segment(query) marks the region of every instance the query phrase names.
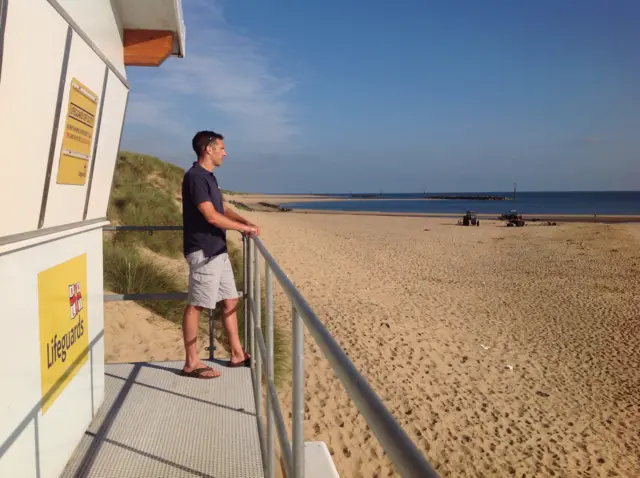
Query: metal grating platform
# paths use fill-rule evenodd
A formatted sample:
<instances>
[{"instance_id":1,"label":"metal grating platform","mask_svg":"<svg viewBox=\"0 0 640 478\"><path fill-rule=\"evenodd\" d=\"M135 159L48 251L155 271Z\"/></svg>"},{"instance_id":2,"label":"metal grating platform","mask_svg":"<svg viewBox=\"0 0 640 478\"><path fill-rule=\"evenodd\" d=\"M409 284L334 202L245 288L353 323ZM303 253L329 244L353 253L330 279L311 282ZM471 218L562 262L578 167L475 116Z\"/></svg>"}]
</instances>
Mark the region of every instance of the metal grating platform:
<instances>
[{"instance_id":1,"label":"metal grating platform","mask_svg":"<svg viewBox=\"0 0 640 478\"><path fill-rule=\"evenodd\" d=\"M184 362L174 362L115 364L105 364L105 401L69 461L61 477L66 478L98 477L103 478L203 477L220 478L263 478L261 454L254 407L250 368L227 368L219 363L204 362L222 371L222 376L211 380L183 377L178 374Z\"/></svg>"}]
</instances>

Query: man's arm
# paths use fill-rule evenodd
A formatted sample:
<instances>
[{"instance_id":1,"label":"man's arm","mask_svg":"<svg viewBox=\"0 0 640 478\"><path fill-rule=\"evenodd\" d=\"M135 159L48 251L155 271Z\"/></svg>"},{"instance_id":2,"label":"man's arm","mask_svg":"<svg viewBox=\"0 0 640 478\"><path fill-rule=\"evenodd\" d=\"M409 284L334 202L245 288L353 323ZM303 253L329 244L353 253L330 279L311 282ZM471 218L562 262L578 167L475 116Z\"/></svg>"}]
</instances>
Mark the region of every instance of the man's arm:
<instances>
[{"instance_id":1,"label":"man's arm","mask_svg":"<svg viewBox=\"0 0 640 478\"><path fill-rule=\"evenodd\" d=\"M197 205L198 208L208 222L213 225L222 229L229 229L252 234L256 232L257 228L254 226L242 223L216 211L213 205L210 201L203 201Z\"/></svg>"},{"instance_id":2,"label":"man's arm","mask_svg":"<svg viewBox=\"0 0 640 478\"><path fill-rule=\"evenodd\" d=\"M255 231L251 234L260 235L260 230L258 226L244 218L234 211L229 208L225 208L225 216L230 219L239 222L248 226L254 227Z\"/></svg>"},{"instance_id":3,"label":"man's arm","mask_svg":"<svg viewBox=\"0 0 640 478\"><path fill-rule=\"evenodd\" d=\"M254 228L228 218L223 214L216 211L210 199L209 192L209 186L204 178L199 175L185 177L185 187L188 188L190 194L193 201L207 222L222 229L227 229L236 230L247 233L253 233Z\"/></svg>"},{"instance_id":4,"label":"man's arm","mask_svg":"<svg viewBox=\"0 0 640 478\"><path fill-rule=\"evenodd\" d=\"M238 214L233 210L229 208L225 208L225 210L224 215L228 218L246 225L252 225L250 222L243 217Z\"/></svg>"}]
</instances>

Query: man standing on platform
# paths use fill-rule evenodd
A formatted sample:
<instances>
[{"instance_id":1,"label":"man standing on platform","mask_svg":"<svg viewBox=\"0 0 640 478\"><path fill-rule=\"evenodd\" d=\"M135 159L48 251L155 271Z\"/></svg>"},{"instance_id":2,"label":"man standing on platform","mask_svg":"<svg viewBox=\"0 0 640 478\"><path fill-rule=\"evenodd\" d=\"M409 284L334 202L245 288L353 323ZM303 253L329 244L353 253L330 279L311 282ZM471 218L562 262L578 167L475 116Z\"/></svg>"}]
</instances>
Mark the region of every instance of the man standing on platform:
<instances>
[{"instance_id":1,"label":"man standing on platform","mask_svg":"<svg viewBox=\"0 0 640 478\"><path fill-rule=\"evenodd\" d=\"M200 313L203 308L215 309L217 302L222 301L223 323L231 349L230 367L246 365L251 356L242 348L238 333L237 312L238 295L231 263L227 252L226 229L236 230L248 234L259 235L259 228L233 211L224 209L222 194L213 170L221 166L226 155L223 135L210 131L200 131L193 137L192 146L197 156L197 160L184 176L182 185L184 254L189 266L188 304L184 312L183 329L186 359L182 374L187 376L210 379L219 376L220 372L203 364L197 353L197 335Z\"/></svg>"}]
</instances>

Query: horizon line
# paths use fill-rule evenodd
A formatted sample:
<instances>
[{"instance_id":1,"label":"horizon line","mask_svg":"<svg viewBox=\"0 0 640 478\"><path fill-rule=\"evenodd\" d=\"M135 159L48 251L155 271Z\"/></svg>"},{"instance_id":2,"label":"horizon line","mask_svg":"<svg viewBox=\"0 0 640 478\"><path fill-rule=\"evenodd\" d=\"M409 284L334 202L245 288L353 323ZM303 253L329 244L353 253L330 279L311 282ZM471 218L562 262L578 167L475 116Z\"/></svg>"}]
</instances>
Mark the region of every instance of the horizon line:
<instances>
[{"instance_id":1,"label":"horizon line","mask_svg":"<svg viewBox=\"0 0 640 478\"><path fill-rule=\"evenodd\" d=\"M352 192L270 192L242 191L244 194L267 195L346 195L353 194L382 195L397 195L418 194L422 195L439 194L493 194L491 195L499 194L512 195L514 190L507 190L503 191L460 191L408 192L364 192L360 191ZM516 190L517 194L524 193L640 193L640 190L612 189L595 189L593 190Z\"/></svg>"}]
</instances>

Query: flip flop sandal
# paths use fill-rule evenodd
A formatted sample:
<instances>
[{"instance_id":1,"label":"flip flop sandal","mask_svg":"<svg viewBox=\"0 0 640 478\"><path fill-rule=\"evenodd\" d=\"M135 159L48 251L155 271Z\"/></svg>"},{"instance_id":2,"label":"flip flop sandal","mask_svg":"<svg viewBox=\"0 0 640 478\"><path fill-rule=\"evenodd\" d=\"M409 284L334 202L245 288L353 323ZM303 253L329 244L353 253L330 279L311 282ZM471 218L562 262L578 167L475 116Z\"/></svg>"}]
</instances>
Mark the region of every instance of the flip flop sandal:
<instances>
[{"instance_id":1,"label":"flip flop sandal","mask_svg":"<svg viewBox=\"0 0 640 478\"><path fill-rule=\"evenodd\" d=\"M250 362L251 358L248 358L240 362L234 363L233 363L230 361L228 362L227 367L232 368L236 368L245 366L248 367L250 366Z\"/></svg>"},{"instance_id":2,"label":"flip flop sandal","mask_svg":"<svg viewBox=\"0 0 640 478\"><path fill-rule=\"evenodd\" d=\"M179 375L185 376L202 379L208 379L219 378L220 374L212 376L206 376L202 373L214 370L210 367L201 367L203 368L198 368L191 371L187 372L183 369Z\"/></svg>"}]
</instances>

